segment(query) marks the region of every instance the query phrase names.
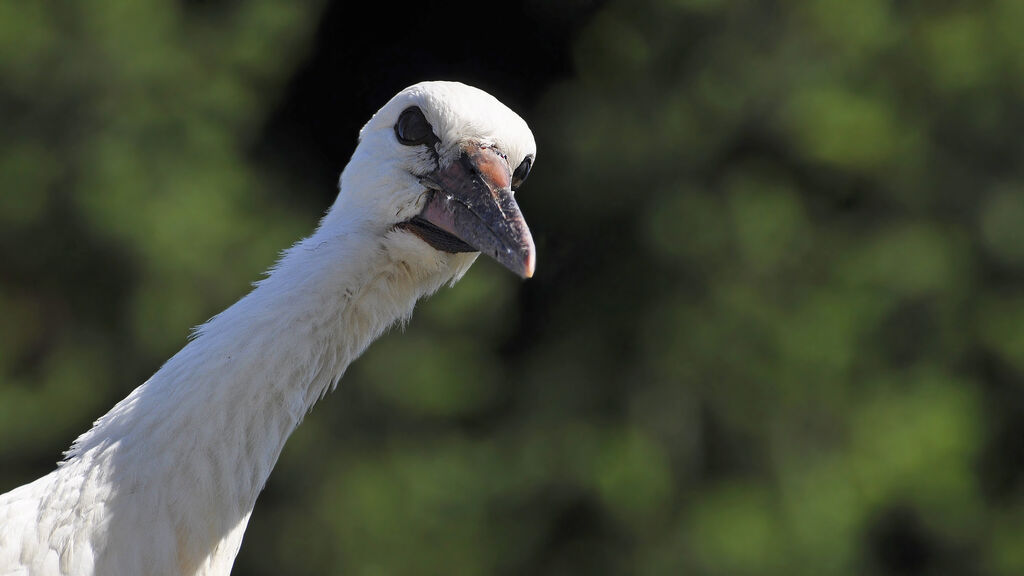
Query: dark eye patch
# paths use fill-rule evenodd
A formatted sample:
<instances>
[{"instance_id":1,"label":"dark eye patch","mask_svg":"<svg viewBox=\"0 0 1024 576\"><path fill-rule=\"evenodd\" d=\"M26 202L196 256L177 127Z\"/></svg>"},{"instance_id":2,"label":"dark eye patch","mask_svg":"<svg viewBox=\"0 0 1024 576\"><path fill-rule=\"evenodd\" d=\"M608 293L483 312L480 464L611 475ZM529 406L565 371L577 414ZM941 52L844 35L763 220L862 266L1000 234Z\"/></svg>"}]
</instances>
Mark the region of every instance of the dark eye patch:
<instances>
[{"instance_id":1,"label":"dark eye patch","mask_svg":"<svg viewBox=\"0 0 1024 576\"><path fill-rule=\"evenodd\" d=\"M433 132L432 127L425 117L421 109L415 106L404 109L394 127L396 136L400 143L409 146L424 144L432 145L439 140Z\"/></svg>"},{"instance_id":2,"label":"dark eye patch","mask_svg":"<svg viewBox=\"0 0 1024 576\"><path fill-rule=\"evenodd\" d=\"M528 177L532 166L532 157L526 157L516 169L512 175L511 186L512 190L517 190Z\"/></svg>"}]
</instances>

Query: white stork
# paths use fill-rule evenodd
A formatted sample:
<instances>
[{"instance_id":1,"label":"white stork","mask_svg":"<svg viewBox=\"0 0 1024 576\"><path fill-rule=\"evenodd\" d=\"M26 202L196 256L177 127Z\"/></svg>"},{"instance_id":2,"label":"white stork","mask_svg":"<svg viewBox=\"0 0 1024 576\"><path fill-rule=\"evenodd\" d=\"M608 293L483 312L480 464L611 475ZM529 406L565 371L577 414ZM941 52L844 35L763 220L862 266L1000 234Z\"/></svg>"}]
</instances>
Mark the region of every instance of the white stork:
<instances>
[{"instance_id":1,"label":"white stork","mask_svg":"<svg viewBox=\"0 0 1024 576\"><path fill-rule=\"evenodd\" d=\"M461 278L482 251L522 277L531 277L535 263L534 241L512 194L530 173L536 141L524 120L484 91L455 82L424 82L400 91L361 130L358 146L340 178L340 194L313 234L288 250L248 295L198 328L192 340L75 441L54 472L0 496L0 575L118 575L229 574L255 503L287 439L316 401L336 385L348 365L390 326L409 317L417 300Z\"/></svg>"}]
</instances>

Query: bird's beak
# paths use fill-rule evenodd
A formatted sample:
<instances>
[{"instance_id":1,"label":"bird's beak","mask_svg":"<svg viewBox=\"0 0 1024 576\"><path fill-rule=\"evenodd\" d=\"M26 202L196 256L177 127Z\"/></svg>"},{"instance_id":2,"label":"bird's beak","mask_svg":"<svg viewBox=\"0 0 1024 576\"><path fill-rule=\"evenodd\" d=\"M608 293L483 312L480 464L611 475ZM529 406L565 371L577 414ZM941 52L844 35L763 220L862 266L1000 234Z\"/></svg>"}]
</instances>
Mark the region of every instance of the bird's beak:
<instances>
[{"instance_id":1,"label":"bird's beak","mask_svg":"<svg viewBox=\"0 0 1024 576\"><path fill-rule=\"evenodd\" d=\"M506 160L492 148L475 145L467 145L458 159L450 165L422 178L421 182L432 192L419 216L400 224L404 228L410 230L436 249L451 253L479 251L488 255L523 278L533 276L536 256L534 242L530 231L512 193L510 168Z\"/></svg>"}]
</instances>

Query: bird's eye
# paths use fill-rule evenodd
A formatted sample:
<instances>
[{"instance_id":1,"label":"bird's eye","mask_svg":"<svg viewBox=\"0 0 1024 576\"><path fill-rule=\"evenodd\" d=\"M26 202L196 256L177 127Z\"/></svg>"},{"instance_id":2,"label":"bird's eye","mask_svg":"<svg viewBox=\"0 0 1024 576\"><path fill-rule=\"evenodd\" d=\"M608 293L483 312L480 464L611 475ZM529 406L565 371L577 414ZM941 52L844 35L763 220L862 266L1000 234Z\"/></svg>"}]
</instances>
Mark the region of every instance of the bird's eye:
<instances>
[{"instance_id":1,"label":"bird's eye","mask_svg":"<svg viewBox=\"0 0 1024 576\"><path fill-rule=\"evenodd\" d=\"M527 156L515 170L512 176L511 186L512 190L517 190L527 178L530 172L532 165L532 158Z\"/></svg>"},{"instance_id":2,"label":"bird's eye","mask_svg":"<svg viewBox=\"0 0 1024 576\"><path fill-rule=\"evenodd\" d=\"M406 109L402 112L394 127L395 133L398 139L402 144L410 146L421 144L431 144L439 139L433 133L432 128L421 110L417 107L413 106Z\"/></svg>"}]
</instances>

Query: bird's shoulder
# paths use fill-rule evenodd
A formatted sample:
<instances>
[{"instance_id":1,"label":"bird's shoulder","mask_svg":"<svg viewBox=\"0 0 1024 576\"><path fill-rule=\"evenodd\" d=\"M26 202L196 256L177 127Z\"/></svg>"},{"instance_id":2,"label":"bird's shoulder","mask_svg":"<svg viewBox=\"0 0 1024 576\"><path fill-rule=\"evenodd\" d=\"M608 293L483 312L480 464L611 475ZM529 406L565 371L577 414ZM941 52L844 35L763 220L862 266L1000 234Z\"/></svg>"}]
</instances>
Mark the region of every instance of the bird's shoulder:
<instances>
[{"instance_id":1,"label":"bird's shoulder","mask_svg":"<svg viewBox=\"0 0 1024 576\"><path fill-rule=\"evenodd\" d=\"M70 474L62 467L49 474L0 496L0 575L15 574L31 574L35 576L74 574L91 574L94 558L93 544L96 536L88 527L100 515L97 510L103 506L101 491L90 486L89 477Z\"/></svg>"}]
</instances>

